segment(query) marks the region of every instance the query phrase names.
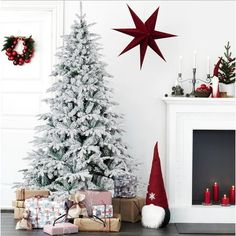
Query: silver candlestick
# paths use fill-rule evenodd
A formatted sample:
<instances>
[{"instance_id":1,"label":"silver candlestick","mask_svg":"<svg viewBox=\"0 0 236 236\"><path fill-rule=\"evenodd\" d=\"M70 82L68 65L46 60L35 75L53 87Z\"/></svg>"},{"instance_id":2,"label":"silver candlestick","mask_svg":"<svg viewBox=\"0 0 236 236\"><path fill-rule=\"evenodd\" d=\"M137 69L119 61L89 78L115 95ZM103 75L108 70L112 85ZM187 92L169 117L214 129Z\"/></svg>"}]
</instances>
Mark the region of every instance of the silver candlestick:
<instances>
[{"instance_id":1,"label":"silver candlestick","mask_svg":"<svg viewBox=\"0 0 236 236\"><path fill-rule=\"evenodd\" d=\"M177 81L182 83L184 82L191 81L192 85L192 90L190 94L186 94L186 96L191 97L195 97L195 91L196 83L199 81L201 81L205 83L209 83L211 82L211 78L213 78L209 75L211 74L207 74L207 78L205 80L199 79L196 78L196 68L193 68L193 78L189 79L187 79L183 80L182 75L182 73L178 73L178 76Z\"/></svg>"}]
</instances>

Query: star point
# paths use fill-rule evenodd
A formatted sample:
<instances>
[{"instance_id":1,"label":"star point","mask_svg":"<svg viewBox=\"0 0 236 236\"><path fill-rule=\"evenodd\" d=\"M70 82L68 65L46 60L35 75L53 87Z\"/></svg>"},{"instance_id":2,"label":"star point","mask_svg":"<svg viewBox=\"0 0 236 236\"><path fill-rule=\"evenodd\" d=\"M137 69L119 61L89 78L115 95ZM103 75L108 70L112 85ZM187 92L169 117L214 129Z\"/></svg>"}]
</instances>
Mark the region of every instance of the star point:
<instances>
[{"instance_id":1,"label":"star point","mask_svg":"<svg viewBox=\"0 0 236 236\"><path fill-rule=\"evenodd\" d=\"M140 70L142 67L143 63L147 49L148 46L156 53L165 61L165 59L160 50L155 40L158 39L166 38L171 37L175 37L176 35L171 34L159 31L156 31L155 28L157 18L159 10L159 7L155 10L151 16L147 19L145 23L142 22L142 21L129 6L127 3L128 7L132 18L136 27L136 28L117 29L113 29L115 30L125 34L127 34L135 38L133 38L133 39L119 55L120 55L126 52L139 45L140 45Z\"/></svg>"}]
</instances>

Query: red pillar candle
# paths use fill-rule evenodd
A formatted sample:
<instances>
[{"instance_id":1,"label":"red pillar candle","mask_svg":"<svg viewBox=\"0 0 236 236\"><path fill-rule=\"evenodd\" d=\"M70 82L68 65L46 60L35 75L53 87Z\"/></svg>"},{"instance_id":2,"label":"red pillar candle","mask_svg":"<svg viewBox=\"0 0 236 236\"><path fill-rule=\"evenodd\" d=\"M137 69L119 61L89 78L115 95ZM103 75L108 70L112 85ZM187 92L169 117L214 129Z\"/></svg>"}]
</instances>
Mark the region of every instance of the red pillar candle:
<instances>
[{"instance_id":1,"label":"red pillar candle","mask_svg":"<svg viewBox=\"0 0 236 236\"><path fill-rule=\"evenodd\" d=\"M229 205L229 199L226 195L225 193L221 200L221 204L222 206L226 206Z\"/></svg>"},{"instance_id":2,"label":"red pillar candle","mask_svg":"<svg viewBox=\"0 0 236 236\"><path fill-rule=\"evenodd\" d=\"M211 200L209 188L206 188L206 189L204 193L204 204L210 204L211 202Z\"/></svg>"},{"instance_id":3,"label":"red pillar candle","mask_svg":"<svg viewBox=\"0 0 236 236\"><path fill-rule=\"evenodd\" d=\"M219 186L217 182L215 182L212 188L213 196L213 200L214 202L218 202L219 200Z\"/></svg>"},{"instance_id":4,"label":"red pillar candle","mask_svg":"<svg viewBox=\"0 0 236 236\"><path fill-rule=\"evenodd\" d=\"M232 186L231 187L229 191L229 203L231 204L235 204L235 186L234 185Z\"/></svg>"}]
</instances>

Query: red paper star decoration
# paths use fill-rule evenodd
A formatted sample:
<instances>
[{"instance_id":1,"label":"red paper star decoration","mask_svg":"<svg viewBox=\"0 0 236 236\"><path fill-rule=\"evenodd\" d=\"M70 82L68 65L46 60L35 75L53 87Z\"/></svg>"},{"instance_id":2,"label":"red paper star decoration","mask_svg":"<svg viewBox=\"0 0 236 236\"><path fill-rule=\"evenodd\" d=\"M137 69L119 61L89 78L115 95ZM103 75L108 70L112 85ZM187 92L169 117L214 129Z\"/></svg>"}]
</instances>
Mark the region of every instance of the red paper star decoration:
<instances>
[{"instance_id":1,"label":"red paper star decoration","mask_svg":"<svg viewBox=\"0 0 236 236\"><path fill-rule=\"evenodd\" d=\"M128 51L138 45L140 45L140 68L141 70L142 66L147 48L148 46L151 47L165 62L165 59L160 50L156 42L155 43L155 39L158 39L172 37L177 36L175 35L158 31L155 30L155 28L159 7L157 9L148 19L144 24L131 8L127 5L131 14L133 20L136 27L136 28L117 29L113 29L115 30L129 35L134 37L134 38L127 46L119 55L119 56L124 53Z\"/></svg>"}]
</instances>

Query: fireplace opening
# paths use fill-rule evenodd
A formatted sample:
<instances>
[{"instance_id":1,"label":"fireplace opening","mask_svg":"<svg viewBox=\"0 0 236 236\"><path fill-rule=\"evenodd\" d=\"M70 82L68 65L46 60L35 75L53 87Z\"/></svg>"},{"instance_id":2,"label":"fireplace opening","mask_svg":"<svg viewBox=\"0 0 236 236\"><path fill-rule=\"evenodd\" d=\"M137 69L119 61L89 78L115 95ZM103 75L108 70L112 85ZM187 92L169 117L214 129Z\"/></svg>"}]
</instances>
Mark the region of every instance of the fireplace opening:
<instances>
[{"instance_id":1,"label":"fireplace opening","mask_svg":"<svg viewBox=\"0 0 236 236\"><path fill-rule=\"evenodd\" d=\"M193 159L192 190L192 204L197 205L202 204L204 191L208 188L212 193L212 186L216 181L219 185L219 193L220 199L224 194L228 195L230 187L235 184L235 130L193 130Z\"/></svg>"}]
</instances>

